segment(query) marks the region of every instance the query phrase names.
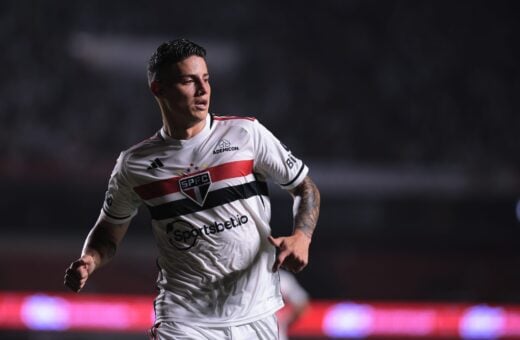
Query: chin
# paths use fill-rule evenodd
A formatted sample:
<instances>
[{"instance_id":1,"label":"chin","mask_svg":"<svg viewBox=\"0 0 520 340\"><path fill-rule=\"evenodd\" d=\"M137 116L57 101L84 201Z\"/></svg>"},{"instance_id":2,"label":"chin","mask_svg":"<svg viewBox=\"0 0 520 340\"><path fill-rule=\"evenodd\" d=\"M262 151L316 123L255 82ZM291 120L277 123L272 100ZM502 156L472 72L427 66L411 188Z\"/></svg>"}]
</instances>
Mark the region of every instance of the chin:
<instances>
[{"instance_id":1,"label":"chin","mask_svg":"<svg viewBox=\"0 0 520 340\"><path fill-rule=\"evenodd\" d=\"M206 117L208 114L208 110L200 110L202 111L197 111L193 112L193 116L196 118L201 120L206 119Z\"/></svg>"}]
</instances>

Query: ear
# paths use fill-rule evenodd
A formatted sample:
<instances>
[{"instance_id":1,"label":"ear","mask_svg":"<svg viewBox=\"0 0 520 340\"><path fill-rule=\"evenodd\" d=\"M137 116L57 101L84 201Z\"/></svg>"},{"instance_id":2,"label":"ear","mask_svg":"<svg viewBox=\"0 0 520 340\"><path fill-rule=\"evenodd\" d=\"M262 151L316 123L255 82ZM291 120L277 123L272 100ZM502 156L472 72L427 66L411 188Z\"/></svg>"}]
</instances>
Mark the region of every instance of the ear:
<instances>
[{"instance_id":1,"label":"ear","mask_svg":"<svg viewBox=\"0 0 520 340\"><path fill-rule=\"evenodd\" d=\"M156 97L160 97L161 96L163 91L162 90L161 85L156 81L152 81L150 84L150 89L152 92Z\"/></svg>"}]
</instances>

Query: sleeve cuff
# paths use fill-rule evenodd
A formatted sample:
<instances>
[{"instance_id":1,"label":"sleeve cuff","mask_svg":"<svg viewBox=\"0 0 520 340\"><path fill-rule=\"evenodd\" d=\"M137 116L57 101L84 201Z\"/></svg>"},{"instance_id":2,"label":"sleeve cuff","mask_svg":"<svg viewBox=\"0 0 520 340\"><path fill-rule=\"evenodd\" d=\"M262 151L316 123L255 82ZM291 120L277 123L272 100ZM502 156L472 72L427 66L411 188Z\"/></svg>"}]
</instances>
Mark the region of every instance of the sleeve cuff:
<instances>
[{"instance_id":1,"label":"sleeve cuff","mask_svg":"<svg viewBox=\"0 0 520 340\"><path fill-rule=\"evenodd\" d=\"M299 171L294 178L290 181L284 184L280 184L281 189L290 190L298 186L303 180L307 175L309 171L308 167L304 164L303 163Z\"/></svg>"},{"instance_id":2,"label":"sleeve cuff","mask_svg":"<svg viewBox=\"0 0 520 340\"><path fill-rule=\"evenodd\" d=\"M115 216L107 212L102 207L100 214L101 219L102 219L107 222L115 224L122 224L131 221L133 218L137 213L137 211L136 211L129 215L128 216L120 217Z\"/></svg>"}]
</instances>

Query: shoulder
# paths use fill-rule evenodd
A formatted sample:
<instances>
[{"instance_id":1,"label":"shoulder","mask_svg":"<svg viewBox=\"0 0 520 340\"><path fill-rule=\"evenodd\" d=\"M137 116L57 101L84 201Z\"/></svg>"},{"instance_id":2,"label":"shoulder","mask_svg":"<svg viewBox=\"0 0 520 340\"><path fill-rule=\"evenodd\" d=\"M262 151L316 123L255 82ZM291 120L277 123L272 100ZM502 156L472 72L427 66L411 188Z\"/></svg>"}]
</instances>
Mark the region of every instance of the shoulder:
<instances>
[{"instance_id":1,"label":"shoulder","mask_svg":"<svg viewBox=\"0 0 520 340\"><path fill-rule=\"evenodd\" d=\"M253 122L257 120L255 117L251 116L228 115L216 115L212 114L212 117L215 122L220 122L218 123L224 122L228 122L232 124L234 123L238 123L238 124L242 123Z\"/></svg>"},{"instance_id":2,"label":"shoulder","mask_svg":"<svg viewBox=\"0 0 520 340\"><path fill-rule=\"evenodd\" d=\"M251 128L255 126L258 121L255 117L249 116L225 115L213 115L211 116L212 120L212 124L216 127L225 127L225 126L229 127L233 126L246 128Z\"/></svg>"},{"instance_id":3,"label":"shoulder","mask_svg":"<svg viewBox=\"0 0 520 340\"><path fill-rule=\"evenodd\" d=\"M130 160L136 158L142 158L154 153L157 149L159 147L164 144L164 140L159 132L158 132L150 137L138 143L137 143L122 151L119 157L119 162L124 168Z\"/></svg>"},{"instance_id":4,"label":"shoulder","mask_svg":"<svg viewBox=\"0 0 520 340\"><path fill-rule=\"evenodd\" d=\"M164 140L160 133L156 132L155 134L148 138L131 146L122 152L123 153L127 155L132 155L142 153L154 148L163 144Z\"/></svg>"},{"instance_id":5,"label":"shoulder","mask_svg":"<svg viewBox=\"0 0 520 340\"><path fill-rule=\"evenodd\" d=\"M135 186L135 176L140 176L145 172L150 165L151 156L164 145L164 141L159 132L140 142L133 145L120 153L115 166L110 177L116 179L121 182L131 186Z\"/></svg>"},{"instance_id":6,"label":"shoulder","mask_svg":"<svg viewBox=\"0 0 520 340\"><path fill-rule=\"evenodd\" d=\"M212 123L216 129L235 129L244 130L251 134L255 134L262 129L263 126L256 117L252 116L225 115L212 115Z\"/></svg>"},{"instance_id":7,"label":"shoulder","mask_svg":"<svg viewBox=\"0 0 520 340\"><path fill-rule=\"evenodd\" d=\"M148 138L131 146L122 152L128 154L137 153L141 151L146 149L155 147L162 143L164 141L160 133L156 132L155 134Z\"/></svg>"}]
</instances>

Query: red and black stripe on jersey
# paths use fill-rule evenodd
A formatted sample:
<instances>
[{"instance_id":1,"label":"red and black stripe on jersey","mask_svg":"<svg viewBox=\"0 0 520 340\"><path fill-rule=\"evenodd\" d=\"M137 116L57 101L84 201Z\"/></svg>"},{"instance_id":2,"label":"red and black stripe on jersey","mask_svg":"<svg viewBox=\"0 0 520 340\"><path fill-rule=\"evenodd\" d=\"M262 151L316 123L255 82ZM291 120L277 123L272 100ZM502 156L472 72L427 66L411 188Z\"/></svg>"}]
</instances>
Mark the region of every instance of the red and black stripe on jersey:
<instances>
[{"instance_id":1,"label":"red and black stripe on jersey","mask_svg":"<svg viewBox=\"0 0 520 340\"><path fill-rule=\"evenodd\" d=\"M223 205L237 200L249 198L255 196L268 196L268 187L266 181L260 181L255 175L255 180L238 185L230 186L210 191L207 196L203 206L197 204L188 198L175 200L156 205L147 204L153 219L160 220L171 218L193 213ZM228 179L239 177L244 177L253 174L253 160L242 160L220 164L188 175L191 176L204 172L209 172L213 183ZM184 176L177 176L170 178L148 183L134 188L134 191L145 201L171 194L179 192L179 182Z\"/></svg>"},{"instance_id":2,"label":"red and black stripe on jersey","mask_svg":"<svg viewBox=\"0 0 520 340\"><path fill-rule=\"evenodd\" d=\"M148 205L152 219L159 220L177 217L209 209L242 199L246 199L255 196L268 195L268 188L266 182L260 181L254 181L245 184L227 187L215 190L209 192L207 197L203 206L197 204L188 198L169 202L155 206Z\"/></svg>"}]
</instances>

